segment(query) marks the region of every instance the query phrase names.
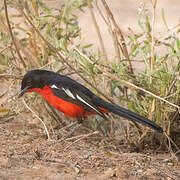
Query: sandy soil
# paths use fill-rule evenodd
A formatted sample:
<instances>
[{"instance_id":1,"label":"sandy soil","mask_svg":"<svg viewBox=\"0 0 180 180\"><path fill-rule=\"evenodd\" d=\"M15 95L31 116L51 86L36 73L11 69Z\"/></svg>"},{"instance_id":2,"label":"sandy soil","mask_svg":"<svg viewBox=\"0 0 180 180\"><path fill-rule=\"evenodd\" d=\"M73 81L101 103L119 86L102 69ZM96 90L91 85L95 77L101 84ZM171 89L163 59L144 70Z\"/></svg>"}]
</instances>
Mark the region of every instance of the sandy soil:
<instances>
[{"instance_id":1,"label":"sandy soil","mask_svg":"<svg viewBox=\"0 0 180 180\"><path fill-rule=\"evenodd\" d=\"M142 153L135 153L119 140L111 138L105 138L99 135L100 134L90 136L81 140L75 141L78 139L60 140L53 140L49 141L44 137L44 133L42 129L34 124L28 123L23 119L23 115L7 121L1 121L0 126L0 179L5 180L30 180L34 179L36 180L45 179L49 180L72 179L90 179L94 180L96 179L100 180L113 179L166 179L180 179L180 165L178 162L172 161L169 154L150 154L150 152ZM83 130L79 130L75 136L84 134Z\"/></svg>"},{"instance_id":2,"label":"sandy soil","mask_svg":"<svg viewBox=\"0 0 180 180\"><path fill-rule=\"evenodd\" d=\"M12 118L5 119L0 117L0 180L33 180L45 179L49 180L70 179L99 179L131 179L129 180L138 179L157 179L159 180L170 179L180 180L180 163L171 159L171 155L168 153L162 152L158 154L150 151L138 153L127 144L122 143L121 139L107 138L103 137L99 134L94 135L81 139L74 139L64 140L60 139L48 141L45 137L45 133L44 130L31 121L33 116L29 113L26 113L26 115L22 114L18 116L12 116ZM122 29L124 34L127 35L129 26L138 31L137 20L137 13L138 5L137 1L131 0L107 0L118 23ZM159 34L163 31L163 27L159 22L161 21L160 12L161 8L165 9L168 23L172 26L176 25L180 17L180 13L179 9L180 5L180 0L164 0L162 1L158 1L158 16L156 24L157 31ZM93 48L97 49L99 43L97 39L96 33L92 25L91 19L88 11L84 14L79 12L80 24L83 30L83 39L84 43L94 43L98 45ZM109 57L113 57L113 51L111 51L111 41L107 38L105 42ZM62 1L55 0L47 1L45 0L50 7L58 7ZM107 36L107 30L105 29L103 24L99 24L103 36ZM82 135L88 133L82 128L77 131L75 135ZM4 86L4 89L1 89L0 94L8 89ZM58 134L58 129L54 132Z\"/></svg>"}]
</instances>

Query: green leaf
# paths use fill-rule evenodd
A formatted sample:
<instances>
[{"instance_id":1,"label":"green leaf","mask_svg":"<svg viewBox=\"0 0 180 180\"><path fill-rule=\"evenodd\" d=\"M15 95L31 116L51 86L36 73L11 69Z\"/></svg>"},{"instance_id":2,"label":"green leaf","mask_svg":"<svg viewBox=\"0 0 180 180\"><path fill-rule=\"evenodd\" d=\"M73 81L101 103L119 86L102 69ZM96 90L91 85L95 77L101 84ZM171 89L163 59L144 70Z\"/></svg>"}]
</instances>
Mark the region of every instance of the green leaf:
<instances>
[{"instance_id":1,"label":"green leaf","mask_svg":"<svg viewBox=\"0 0 180 180\"><path fill-rule=\"evenodd\" d=\"M180 51L180 41L177 37L177 46L179 53Z\"/></svg>"},{"instance_id":2,"label":"green leaf","mask_svg":"<svg viewBox=\"0 0 180 180\"><path fill-rule=\"evenodd\" d=\"M162 19L163 20L165 27L166 25L167 30L169 30L169 28L166 21L164 9L163 7L161 11Z\"/></svg>"},{"instance_id":3,"label":"green leaf","mask_svg":"<svg viewBox=\"0 0 180 180\"><path fill-rule=\"evenodd\" d=\"M93 44L88 44L82 47L83 48L89 48L93 46Z\"/></svg>"}]
</instances>

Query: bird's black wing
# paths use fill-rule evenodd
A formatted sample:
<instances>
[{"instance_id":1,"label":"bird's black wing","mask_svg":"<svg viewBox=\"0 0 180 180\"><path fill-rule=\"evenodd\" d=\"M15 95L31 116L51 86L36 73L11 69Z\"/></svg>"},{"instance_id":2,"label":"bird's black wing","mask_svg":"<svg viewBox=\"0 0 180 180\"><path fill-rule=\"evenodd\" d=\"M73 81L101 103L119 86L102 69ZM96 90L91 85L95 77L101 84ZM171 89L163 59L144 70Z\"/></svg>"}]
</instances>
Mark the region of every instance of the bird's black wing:
<instances>
[{"instance_id":1,"label":"bird's black wing","mask_svg":"<svg viewBox=\"0 0 180 180\"><path fill-rule=\"evenodd\" d=\"M89 97L87 93L85 93L78 88L80 87L74 86L70 86L70 84L66 85L58 84L53 84L49 87L51 87L53 94L57 97L62 99L66 101L77 105L83 107L85 111L90 112L92 112L98 114L104 118L105 118L104 114L101 111L95 104L96 103L93 103L91 98Z\"/></svg>"},{"instance_id":2,"label":"bird's black wing","mask_svg":"<svg viewBox=\"0 0 180 180\"><path fill-rule=\"evenodd\" d=\"M145 126L147 126L162 133L163 129L158 125L154 122L138 114L119 106L114 104L109 103L105 101L91 92L91 91L79 83L73 80L68 77L59 75L58 77L56 74L56 82L55 86L51 85L51 87L53 90L54 95L63 99L69 102L71 102L78 105L82 107L86 110L92 112L94 112L105 118L104 114L102 113L98 107L101 107L113 113L118 115L131 121L135 121Z\"/></svg>"}]
</instances>

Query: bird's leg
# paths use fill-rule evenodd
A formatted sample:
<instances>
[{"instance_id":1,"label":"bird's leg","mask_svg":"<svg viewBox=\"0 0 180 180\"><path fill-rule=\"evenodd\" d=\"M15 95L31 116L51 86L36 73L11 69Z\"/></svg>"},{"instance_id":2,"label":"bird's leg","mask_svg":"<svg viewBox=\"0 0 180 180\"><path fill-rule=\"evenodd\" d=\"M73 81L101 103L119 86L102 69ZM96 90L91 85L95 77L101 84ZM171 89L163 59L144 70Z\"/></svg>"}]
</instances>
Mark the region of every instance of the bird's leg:
<instances>
[{"instance_id":1,"label":"bird's leg","mask_svg":"<svg viewBox=\"0 0 180 180\"><path fill-rule=\"evenodd\" d=\"M78 118L77 121L79 124L82 124L83 120L83 118Z\"/></svg>"},{"instance_id":2,"label":"bird's leg","mask_svg":"<svg viewBox=\"0 0 180 180\"><path fill-rule=\"evenodd\" d=\"M66 134L65 138L66 138L70 137L79 126L81 126L83 120L81 119L83 118L78 118L77 122L73 123L73 125L69 127L73 127L72 126L74 127Z\"/></svg>"},{"instance_id":3,"label":"bird's leg","mask_svg":"<svg viewBox=\"0 0 180 180\"><path fill-rule=\"evenodd\" d=\"M104 136L109 136L110 134L110 130L108 126L109 126L109 121L108 121L105 119L99 119L97 116L96 120L97 124L97 129L101 132L102 132Z\"/></svg>"},{"instance_id":4,"label":"bird's leg","mask_svg":"<svg viewBox=\"0 0 180 180\"><path fill-rule=\"evenodd\" d=\"M76 125L77 123L78 122L73 122L69 124L68 125L61 128L60 131L64 130L65 129L70 128Z\"/></svg>"}]
</instances>

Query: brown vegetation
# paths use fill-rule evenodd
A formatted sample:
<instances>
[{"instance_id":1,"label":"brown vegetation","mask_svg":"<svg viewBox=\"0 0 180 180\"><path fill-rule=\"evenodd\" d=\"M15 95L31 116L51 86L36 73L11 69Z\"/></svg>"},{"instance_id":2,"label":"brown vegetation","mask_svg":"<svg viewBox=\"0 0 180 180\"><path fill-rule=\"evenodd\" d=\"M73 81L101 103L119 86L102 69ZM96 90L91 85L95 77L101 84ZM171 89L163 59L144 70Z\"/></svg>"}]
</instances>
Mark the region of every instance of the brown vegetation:
<instances>
[{"instance_id":1,"label":"brown vegetation","mask_svg":"<svg viewBox=\"0 0 180 180\"><path fill-rule=\"evenodd\" d=\"M40 1L22 1L19 5L16 0L12 2L4 0L4 5L0 12L0 81L1 85L0 94L0 129L1 149L0 153L1 163L1 169L0 178L32 179L32 177L52 179L70 179L88 177L92 179L99 175L99 179L118 178L127 179L158 178L180 179L178 158L180 142L179 92L180 88L179 77L180 39L179 40L180 25L169 28L164 11L162 11L162 18L166 28L165 34L159 38L156 34L154 26L156 19L156 0L152 1L152 19L143 3L138 15L138 22L141 32L135 32L130 26L129 36L125 37L112 12L105 0L97 1L77 1L73 3L67 0L64 6L59 9L50 9ZM47 69L68 75L84 84L100 96L111 102L120 104L154 121L163 127L167 135L171 135L172 141L164 135L160 135L144 127L123 121L112 115L108 124L105 128L110 137L103 137L96 129L96 121L99 117L91 118L84 122L83 126L77 131L73 137L65 140L62 136L69 130L62 128L71 121L55 110L35 94L30 94L23 99L17 100L16 94L18 90L20 81L25 72L35 68ZM85 7L90 12L93 24L91 28L96 28L100 49L96 54L92 49L92 44L81 44L81 31L76 14L78 10L82 11ZM114 57L109 60L108 53L100 28L96 20L95 8L105 24L113 44ZM134 68L138 64L143 67L141 73ZM162 56L160 49L166 49ZM144 154L137 154L143 150ZM151 153L159 155L153 157Z\"/></svg>"}]
</instances>

